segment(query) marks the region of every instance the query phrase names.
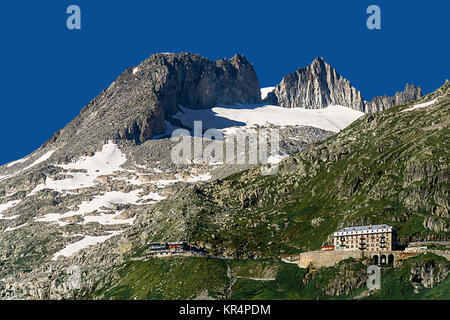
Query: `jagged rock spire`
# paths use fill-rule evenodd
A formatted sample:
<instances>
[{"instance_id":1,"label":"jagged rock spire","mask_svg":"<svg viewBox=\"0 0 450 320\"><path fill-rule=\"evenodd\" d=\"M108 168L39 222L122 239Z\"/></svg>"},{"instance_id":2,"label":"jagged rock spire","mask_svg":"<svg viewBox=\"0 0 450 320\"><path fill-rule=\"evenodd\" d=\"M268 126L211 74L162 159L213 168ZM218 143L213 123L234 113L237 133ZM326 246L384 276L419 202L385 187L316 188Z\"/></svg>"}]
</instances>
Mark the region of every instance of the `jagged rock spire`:
<instances>
[{"instance_id":1,"label":"jagged rock spire","mask_svg":"<svg viewBox=\"0 0 450 320\"><path fill-rule=\"evenodd\" d=\"M361 92L352 86L350 82L344 78L330 65L321 57L317 57L310 65L299 69L295 72L284 77L280 84L276 87L274 91L268 94L265 102L288 108L299 107L310 109L318 109L327 107L331 105L340 105L368 113L378 112L386 109L394 105L407 103L411 101L419 99L422 95L422 89L413 85L407 85L404 91L396 93L393 97L385 96L375 97L372 101L368 102L364 101Z\"/></svg>"}]
</instances>

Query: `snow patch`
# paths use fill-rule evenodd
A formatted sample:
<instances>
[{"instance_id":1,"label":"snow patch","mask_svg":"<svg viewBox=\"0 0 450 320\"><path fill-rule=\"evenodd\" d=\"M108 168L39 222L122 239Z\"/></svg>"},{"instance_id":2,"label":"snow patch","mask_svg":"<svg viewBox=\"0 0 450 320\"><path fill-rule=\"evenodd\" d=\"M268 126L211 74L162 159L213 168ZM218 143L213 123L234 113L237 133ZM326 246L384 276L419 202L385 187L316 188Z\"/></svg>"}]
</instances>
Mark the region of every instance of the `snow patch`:
<instances>
[{"instance_id":1,"label":"snow patch","mask_svg":"<svg viewBox=\"0 0 450 320\"><path fill-rule=\"evenodd\" d=\"M4 233L16 230L21 228L25 226L26 225L28 224L26 223L23 224L15 227L8 227L2 232Z\"/></svg>"},{"instance_id":2,"label":"snow patch","mask_svg":"<svg viewBox=\"0 0 450 320\"><path fill-rule=\"evenodd\" d=\"M24 158L11 162L7 165L7 167L11 167L17 164L25 162L29 160L29 158L27 157L25 158Z\"/></svg>"},{"instance_id":3,"label":"snow patch","mask_svg":"<svg viewBox=\"0 0 450 320\"><path fill-rule=\"evenodd\" d=\"M21 200L13 200L4 204L0 204L0 219L7 220L11 220L17 218L18 216L9 217L5 217L1 214L4 212L9 209L15 207L19 202L20 204Z\"/></svg>"},{"instance_id":4,"label":"snow patch","mask_svg":"<svg viewBox=\"0 0 450 320\"><path fill-rule=\"evenodd\" d=\"M159 193L150 192L148 195L141 197L141 201L146 201L151 200L150 204L151 203L156 203L161 201L167 198L158 194Z\"/></svg>"},{"instance_id":5,"label":"snow patch","mask_svg":"<svg viewBox=\"0 0 450 320\"><path fill-rule=\"evenodd\" d=\"M77 210L70 211L63 214L57 213L51 213L35 220L42 222L57 222L61 227L70 223L62 221L62 219L68 218L79 215L84 219L84 224L91 222L97 222L103 225L126 224L133 224L134 218L121 220L115 218L123 212L120 211L109 209L112 205L119 204L137 204L141 198L138 194L143 190L137 190L127 193L116 191L108 192L102 195L95 196L91 201L84 201L79 205ZM107 212L109 211L116 211L112 214ZM92 213L96 215L87 215Z\"/></svg>"},{"instance_id":6,"label":"snow patch","mask_svg":"<svg viewBox=\"0 0 450 320\"><path fill-rule=\"evenodd\" d=\"M416 105L401 111L400 113L401 113L414 110L417 109L424 108L432 105L436 103L437 99L437 98L431 101L419 104Z\"/></svg>"},{"instance_id":7,"label":"snow patch","mask_svg":"<svg viewBox=\"0 0 450 320\"><path fill-rule=\"evenodd\" d=\"M57 260L61 256L66 257L70 257L75 253L81 250L89 247L106 241L114 236L121 234L124 231L112 231L109 235L103 236L86 236L81 240L74 243L68 245L63 249L54 254L52 258L53 261Z\"/></svg>"},{"instance_id":8,"label":"snow patch","mask_svg":"<svg viewBox=\"0 0 450 320\"><path fill-rule=\"evenodd\" d=\"M263 100L267 97L269 93L274 91L275 89L275 87L264 87L266 88L262 88L260 89L261 95L261 99Z\"/></svg>"},{"instance_id":9,"label":"snow patch","mask_svg":"<svg viewBox=\"0 0 450 320\"><path fill-rule=\"evenodd\" d=\"M111 175L115 172L121 170L121 166L127 161L126 156L121 151L117 145L110 141L105 145L104 145L101 152L95 153L93 157L86 156L80 158L77 162L63 165L56 165L68 171L73 170L82 170L86 172L68 172L72 177L67 179L57 180L53 180L47 176L46 182L35 187L35 188L27 197L31 196L44 189L51 189L60 192L74 190L91 187L95 185L95 179L103 175Z\"/></svg>"},{"instance_id":10,"label":"snow patch","mask_svg":"<svg viewBox=\"0 0 450 320\"><path fill-rule=\"evenodd\" d=\"M290 156L283 154L277 154L273 155L270 155L268 158L267 163L270 164L277 164L281 162L281 161Z\"/></svg>"},{"instance_id":11,"label":"snow patch","mask_svg":"<svg viewBox=\"0 0 450 320\"><path fill-rule=\"evenodd\" d=\"M206 174L196 175L191 175L190 177L186 178L181 177L179 174L175 174L175 179L167 179L155 180L151 182L156 185L159 188L164 188L169 185L180 182L185 182L192 183L210 180L212 177L210 173L204 173Z\"/></svg>"},{"instance_id":12,"label":"snow patch","mask_svg":"<svg viewBox=\"0 0 450 320\"><path fill-rule=\"evenodd\" d=\"M31 164L20 171L22 172L27 170L47 160L52 156L55 151L56 150L53 150L49 151L43 155Z\"/></svg>"},{"instance_id":13,"label":"snow patch","mask_svg":"<svg viewBox=\"0 0 450 320\"><path fill-rule=\"evenodd\" d=\"M187 179L186 178L186 182L193 183L203 181L207 181L211 179L212 177L210 173L206 173L206 174L196 176L192 176Z\"/></svg>"},{"instance_id":14,"label":"snow patch","mask_svg":"<svg viewBox=\"0 0 450 320\"><path fill-rule=\"evenodd\" d=\"M0 181L8 179L12 177L14 177L31 168L49 159L53 154L56 150L53 150L49 151L36 160L34 162L23 169L20 170L12 174L11 174L4 176L0 176Z\"/></svg>"},{"instance_id":15,"label":"snow patch","mask_svg":"<svg viewBox=\"0 0 450 320\"><path fill-rule=\"evenodd\" d=\"M157 193L150 192L149 194L142 196L139 194L144 191L140 189L127 193L116 191L109 192L96 196L92 200L84 201L78 205L77 210L73 210L62 214L58 213L53 213L47 214L40 218L36 219L36 221L53 223L58 223L61 227L70 223L61 220L75 216L80 216L84 218L83 225L92 222L96 222L102 225L106 225L127 224L132 225L134 222L134 218L124 219L118 219L118 215L122 214L123 210L117 210L111 207L118 204L127 204L136 205L149 204L147 201L151 200L151 205L167 198L162 196Z\"/></svg>"}]
</instances>

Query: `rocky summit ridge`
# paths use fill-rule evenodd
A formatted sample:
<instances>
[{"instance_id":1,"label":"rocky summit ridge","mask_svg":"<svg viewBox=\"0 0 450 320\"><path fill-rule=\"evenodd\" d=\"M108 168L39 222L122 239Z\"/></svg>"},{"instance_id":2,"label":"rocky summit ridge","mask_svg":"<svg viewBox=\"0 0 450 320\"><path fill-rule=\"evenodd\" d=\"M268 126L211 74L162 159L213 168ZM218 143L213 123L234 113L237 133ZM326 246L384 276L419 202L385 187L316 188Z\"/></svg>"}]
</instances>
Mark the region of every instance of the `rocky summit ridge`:
<instances>
[{"instance_id":1,"label":"rocky summit ridge","mask_svg":"<svg viewBox=\"0 0 450 320\"><path fill-rule=\"evenodd\" d=\"M202 109L209 108L218 104L247 104L260 102L260 88L256 74L252 66L244 56L237 54L230 59L223 59L212 61L197 54L187 53L159 53L152 56L135 67L128 68L105 90L83 108L80 114L63 129L58 131L43 147L51 144L68 149L73 152L77 149L84 150L94 146L99 147L108 140L125 140L140 144L157 135L165 133L167 129L166 120L176 121L170 117L180 111L179 105L192 109Z\"/></svg>"},{"instance_id":2,"label":"rocky summit ridge","mask_svg":"<svg viewBox=\"0 0 450 320\"><path fill-rule=\"evenodd\" d=\"M408 84L405 90L392 97L387 96L377 97L369 102L364 101L361 92L356 89L321 57L315 59L310 65L284 77L281 83L262 101L258 79L252 64L242 55L236 54L230 59L221 59L214 61L194 53L159 53L154 54L137 66L128 68L106 89L84 107L78 116L62 129L58 131L44 144L43 148L52 145L60 150L54 156L64 159L66 155L79 155L101 147L109 140L129 142L139 144L167 132L169 126L182 126L173 116L180 111L179 105L191 109L208 109L220 104L227 105L268 103L288 108L300 107L308 109L324 108L334 104L343 106L368 113L384 110L396 104L406 103L420 98L422 94L421 89ZM61 150L65 150L65 155L61 157Z\"/></svg>"},{"instance_id":3,"label":"rocky summit ridge","mask_svg":"<svg viewBox=\"0 0 450 320\"><path fill-rule=\"evenodd\" d=\"M369 102L364 100L361 92L351 85L350 81L341 76L336 70L321 57L317 57L311 64L285 76L272 92L268 93L265 102L288 108L301 107L309 109L319 109L327 107L331 105L340 105L344 106L367 113L371 113L385 110L395 105L407 103L419 99L422 95L422 88L407 84L404 91L396 93L393 97L386 96L376 97Z\"/></svg>"}]
</instances>

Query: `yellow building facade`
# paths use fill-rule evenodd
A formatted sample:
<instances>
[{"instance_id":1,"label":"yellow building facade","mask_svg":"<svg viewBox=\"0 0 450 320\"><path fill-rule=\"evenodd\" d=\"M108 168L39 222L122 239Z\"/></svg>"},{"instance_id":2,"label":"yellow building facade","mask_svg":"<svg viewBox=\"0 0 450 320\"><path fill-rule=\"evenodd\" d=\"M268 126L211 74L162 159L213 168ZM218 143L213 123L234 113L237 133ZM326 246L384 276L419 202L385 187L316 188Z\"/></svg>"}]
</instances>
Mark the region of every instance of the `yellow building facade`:
<instances>
[{"instance_id":1,"label":"yellow building facade","mask_svg":"<svg viewBox=\"0 0 450 320\"><path fill-rule=\"evenodd\" d=\"M371 225L367 226L361 226L344 228L337 231L333 234L334 250L343 250L350 251L354 250L371 251L393 251L395 244L395 232L392 226L385 225Z\"/></svg>"}]
</instances>

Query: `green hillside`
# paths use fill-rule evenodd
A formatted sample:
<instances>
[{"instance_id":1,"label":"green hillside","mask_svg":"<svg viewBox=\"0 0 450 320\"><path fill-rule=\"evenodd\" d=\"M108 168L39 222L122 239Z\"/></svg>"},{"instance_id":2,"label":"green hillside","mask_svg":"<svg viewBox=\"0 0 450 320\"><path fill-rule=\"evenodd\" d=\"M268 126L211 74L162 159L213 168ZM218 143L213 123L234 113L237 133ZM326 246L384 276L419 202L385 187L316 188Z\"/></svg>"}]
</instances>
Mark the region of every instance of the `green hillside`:
<instances>
[{"instance_id":1,"label":"green hillside","mask_svg":"<svg viewBox=\"0 0 450 320\"><path fill-rule=\"evenodd\" d=\"M401 266L383 268L381 278L381 289L370 295L366 286L367 276L366 271L369 261L358 261L351 259L340 262L337 266L318 270L310 269L302 269L293 264L288 264L274 260L235 260L229 261L200 258L177 257L128 262L120 268L118 278L111 276L104 278L105 283L99 285L97 290L82 297L90 299L119 299L123 300L146 299L205 299L262 300L285 299L289 300L344 299L449 299L450 278L448 274L450 265L444 258L429 254L406 260ZM426 287L411 276L411 270L420 266L428 266L429 275L433 282L432 286ZM418 288L416 293L414 285Z\"/></svg>"},{"instance_id":2,"label":"green hillside","mask_svg":"<svg viewBox=\"0 0 450 320\"><path fill-rule=\"evenodd\" d=\"M307 150L282 162L278 175L264 176L256 169L237 174L200 188L190 189L158 206L156 210L176 219L188 219L183 228L192 241L204 246L214 253L229 255L235 258L260 257L275 257L319 248L335 230L344 226L384 223L394 226L398 233L400 244L415 240L434 240L449 239L450 234L449 203L449 145L450 137L449 122L450 100L447 83L436 92L423 98L420 102L430 101L439 96L438 101L431 106L406 112L401 112L410 106L396 106L382 113L367 115L359 119L346 129L322 142L309 146ZM165 232L171 234L173 225L168 224Z\"/></svg>"},{"instance_id":3,"label":"green hillside","mask_svg":"<svg viewBox=\"0 0 450 320\"><path fill-rule=\"evenodd\" d=\"M364 293L366 262L347 260L334 267L317 270L306 270L279 262L279 256L317 249L340 227L368 224L389 224L396 228L400 244L418 240L450 240L449 191L449 116L450 108L449 85L448 81L442 88L412 104L393 107L384 112L364 116L339 133L319 143L311 145L303 152L282 162L278 174L269 176L261 175L259 169L250 170L202 186L183 190L171 198L158 204L143 218L149 241L174 239L185 240L204 247L211 253L233 258L231 261L202 258L180 258L129 262L122 266L117 277L105 279L98 285L94 297L134 299L173 298L191 299L203 294L215 298L252 299L378 298L382 299L433 298L449 299L448 261L436 256L424 255L406 261L400 266L383 269L383 290L370 297ZM433 273L433 287L423 287L424 279L410 278L416 269L424 267L423 274ZM272 280L252 280L250 274L265 267L272 270ZM134 251L134 258L144 257L148 249L144 246ZM426 107L404 112L413 105L434 101Z\"/></svg>"}]
</instances>

